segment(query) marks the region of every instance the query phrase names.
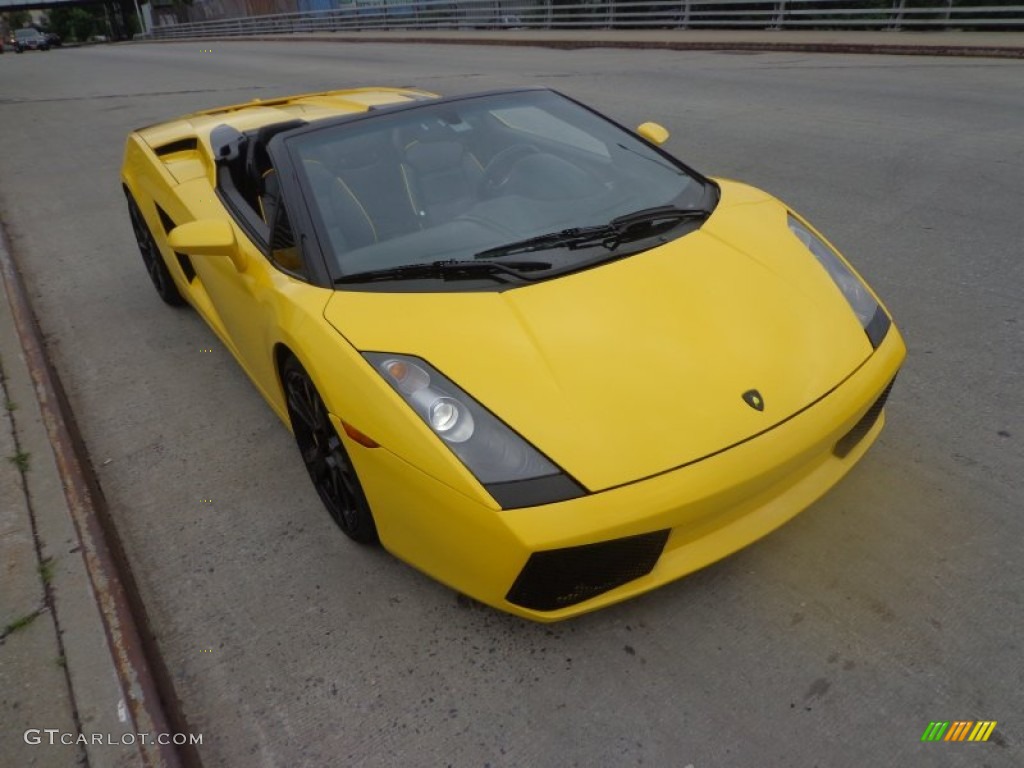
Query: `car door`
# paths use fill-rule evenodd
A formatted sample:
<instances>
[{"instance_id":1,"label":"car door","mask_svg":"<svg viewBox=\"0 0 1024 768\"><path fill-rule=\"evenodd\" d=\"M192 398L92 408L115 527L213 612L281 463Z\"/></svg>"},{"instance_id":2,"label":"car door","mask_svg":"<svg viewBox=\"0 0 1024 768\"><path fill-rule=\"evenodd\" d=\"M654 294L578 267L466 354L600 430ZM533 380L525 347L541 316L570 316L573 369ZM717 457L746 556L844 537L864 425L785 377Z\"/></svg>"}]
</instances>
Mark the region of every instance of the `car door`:
<instances>
[{"instance_id":1,"label":"car door","mask_svg":"<svg viewBox=\"0 0 1024 768\"><path fill-rule=\"evenodd\" d=\"M195 268L223 327L228 346L262 393L273 403L279 399L279 388L273 354L274 344L282 338L281 325L284 319L295 316L293 303L318 301L311 293L321 292L309 285L305 266L292 238L286 206L275 203L270 227L259 217L249 216L245 209L237 210L227 201L234 222L236 258L208 256L195 259Z\"/></svg>"}]
</instances>

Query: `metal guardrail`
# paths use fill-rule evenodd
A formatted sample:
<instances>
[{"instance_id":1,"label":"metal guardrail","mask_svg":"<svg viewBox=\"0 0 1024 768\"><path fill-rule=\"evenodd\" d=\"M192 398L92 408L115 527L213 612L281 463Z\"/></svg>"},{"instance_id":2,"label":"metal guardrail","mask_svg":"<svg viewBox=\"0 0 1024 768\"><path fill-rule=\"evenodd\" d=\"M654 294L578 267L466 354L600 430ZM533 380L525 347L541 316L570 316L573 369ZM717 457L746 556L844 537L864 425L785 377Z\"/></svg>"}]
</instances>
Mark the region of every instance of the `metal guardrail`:
<instances>
[{"instance_id":1,"label":"metal guardrail","mask_svg":"<svg viewBox=\"0 0 1024 768\"><path fill-rule=\"evenodd\" d=\"M148 36L161 39L370 30L527 29L751 28L758 29L932 29L945 28L996 29L1001 28L1024 29L1024 5L955 5L953 0L931 7L911 7L906 0L895 0L884 6L847 0L626 0L567 0L556 5L557 0L514 0L510 2L486 0L423 0L419 2L377 0L354 0L334 8L247 16L157 25ZM188 11L190 15L229 15L222 0L196 0Z\"/></svg>"}]
</instances>

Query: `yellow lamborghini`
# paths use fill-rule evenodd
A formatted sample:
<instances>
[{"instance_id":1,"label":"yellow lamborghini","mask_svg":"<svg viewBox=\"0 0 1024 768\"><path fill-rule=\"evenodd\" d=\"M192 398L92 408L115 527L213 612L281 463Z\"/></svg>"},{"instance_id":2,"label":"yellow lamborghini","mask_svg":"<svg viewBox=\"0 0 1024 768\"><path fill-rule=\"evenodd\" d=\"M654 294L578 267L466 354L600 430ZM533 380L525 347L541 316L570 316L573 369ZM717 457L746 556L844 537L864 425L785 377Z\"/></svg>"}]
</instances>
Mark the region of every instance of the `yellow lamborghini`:
<instances>
[{"instance_id":1,"label":"yellow lamborghini","mask_svg":"<svg viewBox=\"0 0 1024 768\"><path fill-rule=\"evenodd\" d=\"M356 542L374 542L452 588L496 608L546 622L612 604L688 574L755 541L812 504L858 461L883 428L883 406L906 349L882 302L819 232L776 198L744 184L703 176L660 149L668 131L652 122L630 131L563 95L547 89L522 89L447 98L412 89L367 88L253 102L202 112L133 132L127 141L121 178L142 258L159 295L170 305L193 305L225 344L293 435L314 487L337 525Z\"/></svg>"}]
</instances>

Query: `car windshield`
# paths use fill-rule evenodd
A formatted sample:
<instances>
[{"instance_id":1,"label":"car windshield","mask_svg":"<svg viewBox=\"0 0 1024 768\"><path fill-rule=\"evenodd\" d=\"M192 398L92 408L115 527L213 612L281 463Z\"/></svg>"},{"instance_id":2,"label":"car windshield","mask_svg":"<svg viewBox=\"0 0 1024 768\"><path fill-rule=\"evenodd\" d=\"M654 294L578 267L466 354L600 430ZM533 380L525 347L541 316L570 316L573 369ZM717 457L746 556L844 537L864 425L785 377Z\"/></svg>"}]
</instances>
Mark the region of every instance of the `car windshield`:
<instances>
[{"instance_id":1,"label":"car windshield","mask_svg":"<svg viewBox=\"0 0 1024 768\"><path fill-rule=\"evenodd\" d=\"M40 33L34 29L20 29L15 32L17 39L26 40L33 39L41 35Z\"/></svg>"},{"instance_id":2,"label":"car windshield","mask_svg":"<svg viewBox=\"0 0 1024 768\"><path fill-rule=\"evenodd\" d=\"M359 282L359 273L373 273L377 282L392 269L396 280L427 276L444 279L446 272L395 268L481 259L499 260L510 253L541 250L554 275L573 270L613 250L599 228L625 215L652 209L691 212L705 201L705 183L627 131L555 92L534 90L446 101L295 133L287 138L287 147L302 180L322 243L343 283ZM657 240L625 246L615 257L652 247L688 230L680 226L686 217L676 216L669 227L660 227ZM448 274L477 277L485 270L449 270ZM507 270L487 272L507 280Z\"/></svg>"}]
</instances>

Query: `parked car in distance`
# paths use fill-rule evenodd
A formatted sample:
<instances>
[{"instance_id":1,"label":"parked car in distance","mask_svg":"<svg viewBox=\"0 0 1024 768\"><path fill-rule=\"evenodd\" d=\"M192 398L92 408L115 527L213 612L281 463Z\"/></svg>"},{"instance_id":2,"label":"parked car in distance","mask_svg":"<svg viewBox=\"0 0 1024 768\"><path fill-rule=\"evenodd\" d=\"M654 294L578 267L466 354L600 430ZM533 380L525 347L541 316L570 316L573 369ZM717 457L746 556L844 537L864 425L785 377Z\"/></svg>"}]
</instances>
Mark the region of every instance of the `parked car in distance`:
<instances>
[{"instance_id":1,"label":"parked car in distance","mask_svg":"<svg viewBox=\"0 0 1024 768\"><path fill-rule=\"evenodd\" d=\"M52 47L58 47L62 46L62 40L58 34L54 32L48 31L43 34L48 43Z\"/></svg>"},{"instance_id":2,"label":"parked car in distance","mask_svg":"<svg viewBox=\"0 0 1024 768\"><path fill-rule=\"evenodd\" d=\"M24 28L15 31L15 49L17 53L21 53L27 50L37 50L46 51L50 49L50 44L44 35L34 28Z\"/></svg>"}]
</instances>

